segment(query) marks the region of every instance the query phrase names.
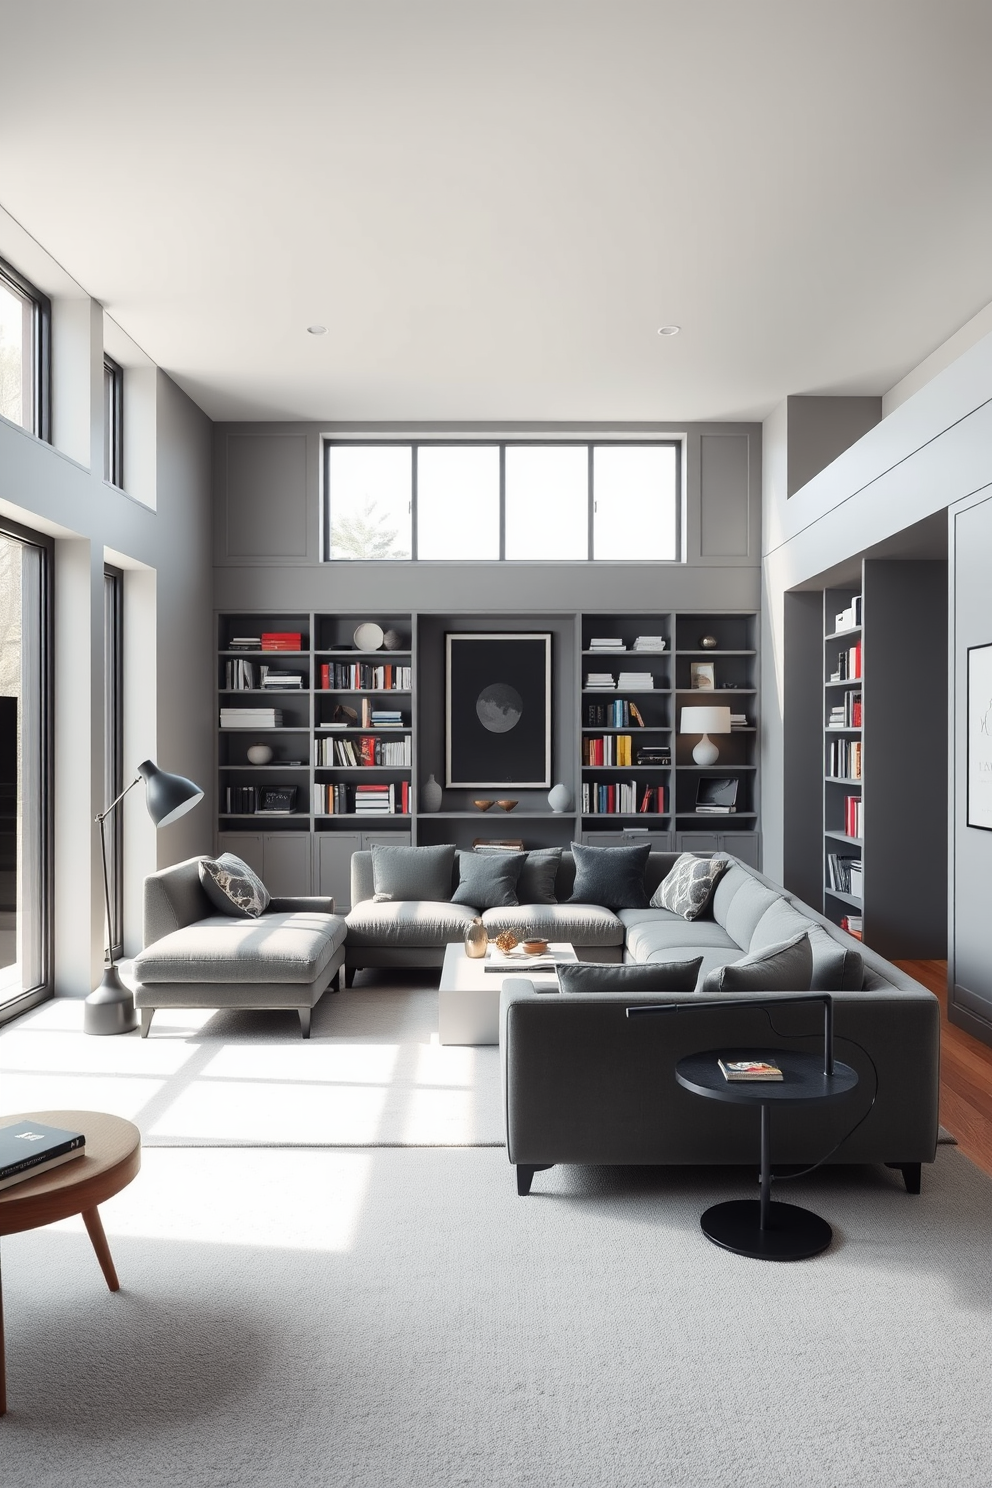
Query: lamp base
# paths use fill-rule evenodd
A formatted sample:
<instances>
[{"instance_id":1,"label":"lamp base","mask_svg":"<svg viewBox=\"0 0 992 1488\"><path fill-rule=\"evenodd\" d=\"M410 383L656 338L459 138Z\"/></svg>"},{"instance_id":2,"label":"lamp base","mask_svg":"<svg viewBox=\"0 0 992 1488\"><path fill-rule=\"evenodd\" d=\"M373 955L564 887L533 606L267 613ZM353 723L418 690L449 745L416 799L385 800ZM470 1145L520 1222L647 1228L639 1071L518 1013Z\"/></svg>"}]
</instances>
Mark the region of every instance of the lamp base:
<instances>
[{"instance_id":1,"label":"lamp base","mask_svg":"<svg viewBox=\"0 0 992 1488\"><path fill-rule=\"evenodd\" d=\"M138 1027L138 1015L134 1005L133 993L120 979L116 966L112 964L106 968L101 984L86 998L84 1005L84 1033L96 1035L113 1035L132 1031Z\"/></svg>"},{"instance_id":2,"label":"lamp base","mask_svg":"<svg viewBox=\"0 0 992 1488\"><path fill-rule=\"evenodd\" d=\"M706 767L714 765L719 757L718 746L704 733L693 750L693 759L698 765Z\"/></svg>"}]
</instances>

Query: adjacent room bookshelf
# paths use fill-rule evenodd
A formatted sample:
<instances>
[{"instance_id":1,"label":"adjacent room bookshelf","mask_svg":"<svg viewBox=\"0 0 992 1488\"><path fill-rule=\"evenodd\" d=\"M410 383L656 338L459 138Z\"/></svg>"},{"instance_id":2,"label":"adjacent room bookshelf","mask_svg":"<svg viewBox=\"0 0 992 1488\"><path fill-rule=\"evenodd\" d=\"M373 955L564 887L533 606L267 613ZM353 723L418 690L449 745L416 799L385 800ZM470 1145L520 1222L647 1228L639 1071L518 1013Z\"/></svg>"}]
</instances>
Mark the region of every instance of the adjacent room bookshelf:
<instances>
[{"instance_id":1,"label":"adjacent room bookshelf","mask_svg":"<svg viewBox=\"0 0 992 1488\"><path fill-rule=\"evenodd\" d=\"M217 709L218 845L249 860L274 893L329 893L348 906L350 854L379 840L397 844L510 839L531 847L581 841L602 845L648 840L659 849L729 850L758 865L756 614L538 612L513 618L512 627L551 631L553 779L564 783L574 803L566 813L552 810L546 790L506 790L520 799L512 812L479 812L472 797L501 796L500 790L444 789L440 811L425 811L417 795L431 773L443 786L444 632L458 629L499 630L506 617L378 612L239 612L217 616ZM702 703L728 706L742 717L732 733L715 737L720 753L715 767L699 767L691 757L695 738L678 732L681 707ZM696 809L701 780L733 780L735 810L717 815ZM713 667L713 687L693 686L695 661ZM272 750L265 763L248 757L255 745ZM613 686L590 685L590 673L600 671ZM703 635L716 638L713 650L699 646Z\"/></svg>"},{"instance_id":2,"label":"adjacent room bookshelf","mask_svg":"<svg viewBox=\"0 0 992 1488\"><path fill-rule=\"evenodd\" d=\"M890 959L946 956L946 676L946 565L935 561L866 559L856 580L823 591L822 756L822 908L828 918L860 935L871 948Z\"/></svg>"}]
</instances>

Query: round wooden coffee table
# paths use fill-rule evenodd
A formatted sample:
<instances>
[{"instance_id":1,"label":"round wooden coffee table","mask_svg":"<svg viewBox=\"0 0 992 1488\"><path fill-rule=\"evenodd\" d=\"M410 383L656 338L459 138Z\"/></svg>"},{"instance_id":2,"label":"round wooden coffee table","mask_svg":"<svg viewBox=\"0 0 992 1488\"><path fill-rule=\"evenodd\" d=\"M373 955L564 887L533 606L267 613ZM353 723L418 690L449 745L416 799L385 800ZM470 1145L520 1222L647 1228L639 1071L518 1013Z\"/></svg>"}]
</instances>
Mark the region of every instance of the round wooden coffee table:
<instances>
[{"instance_id":1,"label":"round wooden coffee table","mask_svg":"<svg viewBox=\"0 0 992 1488\"><path fill-rule=\"evenodd\" d=\"M82 1133L86 1139L86 1155L0 1191L0 1236L36 1228L78 1214L82 1216L110 1291L119 1290L118 1279L97 1206L127 1186L140 1170L140 1132L130 1121L105 1113L75 1110L31 1111L0 1117L0 1127L27 1120ZM0 1415L6 1412L5 1360L3 1334L2 1287L0 1283Z\"/></svg>"}]
</instances>

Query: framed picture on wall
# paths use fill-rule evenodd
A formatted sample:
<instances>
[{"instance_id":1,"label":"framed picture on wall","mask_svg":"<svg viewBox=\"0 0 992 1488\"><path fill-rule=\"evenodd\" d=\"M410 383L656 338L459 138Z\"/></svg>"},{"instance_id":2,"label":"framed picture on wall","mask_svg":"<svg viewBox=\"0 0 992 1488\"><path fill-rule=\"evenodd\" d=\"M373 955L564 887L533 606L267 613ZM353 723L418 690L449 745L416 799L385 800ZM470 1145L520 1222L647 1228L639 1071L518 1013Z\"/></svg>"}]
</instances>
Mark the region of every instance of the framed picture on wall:
<instances>
[{"instance_id":1,"label":"framed picture on wall","mask_svg":"<svg viewBox=\"0 0 992 1488\"><path fill-rule=\"evenodd\" d=\"M446 640L445 745L445 777L448 788L549 788L551 784L551 633L447 633Z\"/></svg>"},{"instance_id":2,"label":"framed picture on wall","mask_svg":"<svg viewBox=\"0 0 992 1488\"><path fill-rule=\"evenodd\" d=\"M968 648L967 656L967 826L992 831L992 643Z\"/></svg>"}]
</instances>

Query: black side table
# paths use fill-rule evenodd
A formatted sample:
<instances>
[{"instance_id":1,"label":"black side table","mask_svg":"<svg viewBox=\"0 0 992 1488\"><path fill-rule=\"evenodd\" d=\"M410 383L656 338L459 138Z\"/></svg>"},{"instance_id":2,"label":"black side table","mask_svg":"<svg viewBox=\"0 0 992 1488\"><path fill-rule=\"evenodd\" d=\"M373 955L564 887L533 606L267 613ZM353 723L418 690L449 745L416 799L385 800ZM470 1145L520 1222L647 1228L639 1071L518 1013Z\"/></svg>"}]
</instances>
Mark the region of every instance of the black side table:
<instances>
[{"instance_id":1,"label":"black side table","mask_svg":"<svg viewBox=\"0 0 992 1488\"><path fill-rule=\"evenodd\" d=\"M813 1100L832 1100L851 1092L859 1082L854 1068L834 1060L832 1074L825 1074L823 1054L765 1049L720 1049L684 1057L676 1065L676 1078L683 1087L705 1098L719 1100L733 1104L760 1105L760 1199L729 1201L711 1207L701 1216L701 1228L711 1241L740 1255L769 1260L794 1260L816 1255L828 1246L833 1234L827 1222L810 1211L794 1205L770 1201L770 1115L772 1107L796 1105ZM717 1061L766 1060L776 1063L784 1075L781 1081L727 1081L718 1065Z\"/></svg>"}]
</instances>

